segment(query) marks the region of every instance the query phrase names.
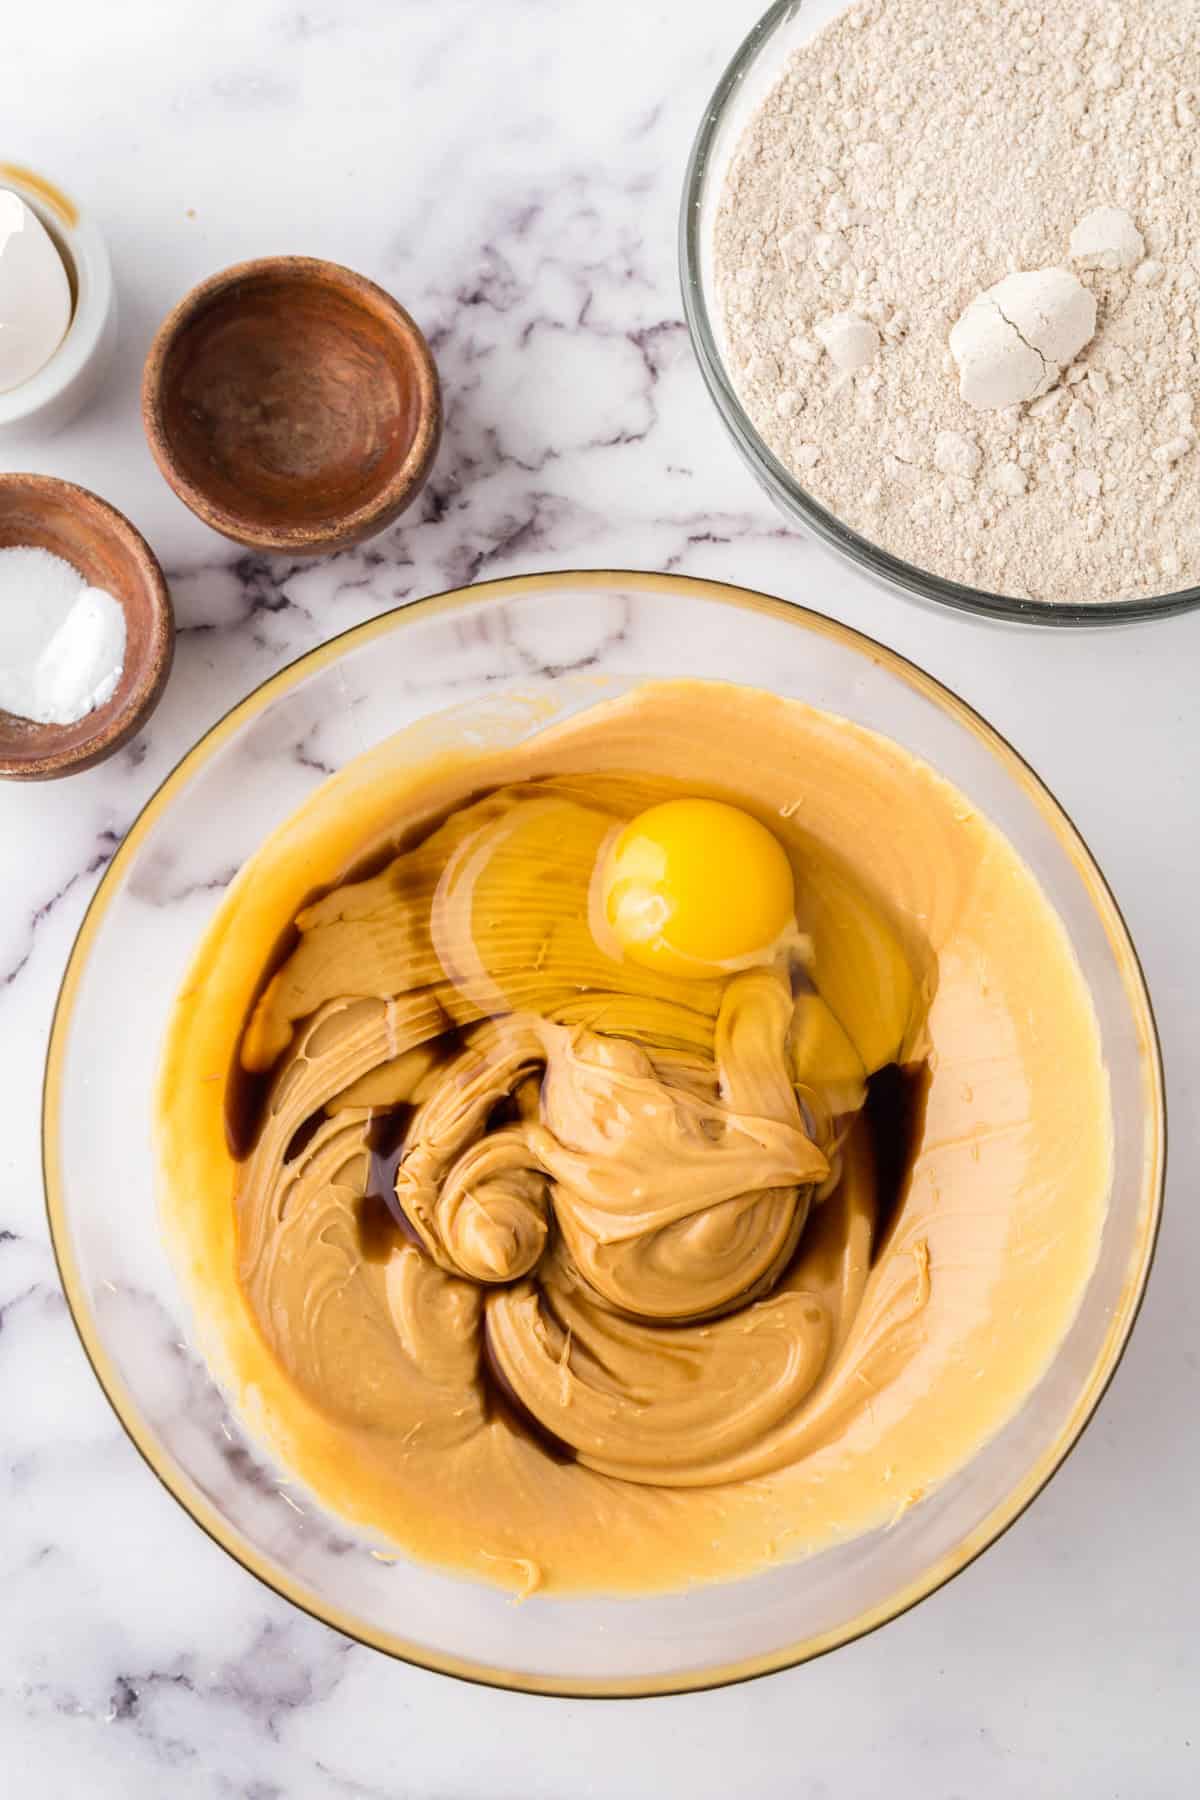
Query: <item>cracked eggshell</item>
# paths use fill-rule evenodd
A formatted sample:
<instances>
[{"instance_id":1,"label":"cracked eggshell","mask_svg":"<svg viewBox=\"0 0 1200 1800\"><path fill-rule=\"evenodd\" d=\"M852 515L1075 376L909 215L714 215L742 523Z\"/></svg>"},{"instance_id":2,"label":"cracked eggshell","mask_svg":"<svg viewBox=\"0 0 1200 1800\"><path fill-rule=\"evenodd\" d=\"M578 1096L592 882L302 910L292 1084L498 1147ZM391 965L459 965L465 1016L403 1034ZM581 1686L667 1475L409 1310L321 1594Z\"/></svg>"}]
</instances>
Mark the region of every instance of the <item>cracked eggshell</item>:
<instances>
[{"instance_id":1,"label":"cracked eggshell","mask_svg":"<svg viewBox=\"0 0 1200 1800\"><path fill-rule=\"evenodd\" d=\"M949 346L959 372L961 397L976 410L998 410L1038 398L1058 383L1063 365L1069 364L1095 333L1097 313L1095 298L1068 269L1053 268L1012 274L972 301L950 332Z\"/></svg>"}]
</instances>

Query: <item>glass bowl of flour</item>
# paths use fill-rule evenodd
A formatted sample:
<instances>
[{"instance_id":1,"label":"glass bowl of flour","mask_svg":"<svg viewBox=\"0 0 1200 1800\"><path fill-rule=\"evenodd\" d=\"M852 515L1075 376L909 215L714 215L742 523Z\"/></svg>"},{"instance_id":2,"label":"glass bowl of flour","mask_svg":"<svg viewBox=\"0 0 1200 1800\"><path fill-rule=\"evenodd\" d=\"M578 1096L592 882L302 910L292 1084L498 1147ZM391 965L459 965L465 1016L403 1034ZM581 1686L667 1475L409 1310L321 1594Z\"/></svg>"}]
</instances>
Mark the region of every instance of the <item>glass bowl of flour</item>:
<instances>
[{"instance_id":1,"label":"glass bowl of flour","mask_svg":"<svg viewBox=\"0 0 1200 1800\"><path fill-rule=\"evenodd\" d=\"M1200 278L1188 233L1190 198L1200 177L1200 103L1186 74L1200 55L1200 17L1182 16L1173 0L1144 0L1119 20L1102 0L967 8L947 34L940 0L776 0L736 52L705 111L687 170L679 235L685 313L705 381L734 443L780 509L890 586L967 611L1042 624L1104 624L1174 613L1200 604Z\"/></svg>"}]
</instances>

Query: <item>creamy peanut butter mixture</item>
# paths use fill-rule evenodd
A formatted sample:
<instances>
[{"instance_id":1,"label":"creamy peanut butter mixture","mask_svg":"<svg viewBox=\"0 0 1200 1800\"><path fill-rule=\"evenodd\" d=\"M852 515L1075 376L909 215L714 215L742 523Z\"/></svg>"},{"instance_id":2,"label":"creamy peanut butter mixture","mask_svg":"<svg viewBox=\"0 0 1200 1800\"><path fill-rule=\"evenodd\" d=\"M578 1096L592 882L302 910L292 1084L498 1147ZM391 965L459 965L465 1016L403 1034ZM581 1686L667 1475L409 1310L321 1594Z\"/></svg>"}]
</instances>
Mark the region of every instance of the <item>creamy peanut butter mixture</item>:
<instances>
[{"instance_id":1,"label":"creamy peanut butter mixture","mask_svg":"<svg viewBox=\"0 0 1200 1800\"><path fill-rule=\"evenodd\" d=\"M1029 1392L1071 1320L1097 1248L1109 1181L1109 1099L1090 998L1059 921L1010 845L952 787L889 741L812 709L751 690L684 682L648 684L515 742L434 748L407 732L329 782L244 870L209 933L176 1011L164 1064L160 1119L167 1220L193 1289L209 1355L253 1424L322 1500L410 1552L518 1590L659 1588L736 1575L891 1520L968 1459ZM729 807L768 844L768 862L714 857L685 897L704 944L719 944L756 881L787 884L786 917L745 954L688 961L605 904L631 825L678 798L720 803L689 842Z\"/></svg>"}]
</instances>

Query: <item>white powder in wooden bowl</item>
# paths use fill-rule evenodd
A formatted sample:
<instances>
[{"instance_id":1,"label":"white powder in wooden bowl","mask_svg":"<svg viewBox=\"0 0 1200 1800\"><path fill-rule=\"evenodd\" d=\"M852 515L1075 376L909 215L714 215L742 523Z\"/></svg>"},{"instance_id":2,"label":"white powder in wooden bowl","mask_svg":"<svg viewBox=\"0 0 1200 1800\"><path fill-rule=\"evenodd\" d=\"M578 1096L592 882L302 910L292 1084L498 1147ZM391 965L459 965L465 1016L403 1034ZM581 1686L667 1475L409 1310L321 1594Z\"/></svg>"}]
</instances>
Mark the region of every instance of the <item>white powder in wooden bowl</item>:
<instances>
[{"instance_id":1,"label":"white powder in wooden bowl","mask_svg":"<svg viewBox=\"0 0 1200 1800\"><path fill-rule=\"evenodd\" d=\"M748 127L730 167L715 226L716 294L733 381L762 438L816 500L886 551L946 578L1012 596L1090 604L1171 593L1200 583L1200 336L1200 7L1191 0L861 0L796 53ZM991 411L964 400L949 338L958 321L1012 273L1067 270L1096 300L1096 333L1038 397ZM965 377L976 401L1003 396L1013 371L988 366Z\"/></svg>"},{"instance_id":2,"label":"white powder in wooden bowl","mask_svg":"<svg viewBox=\"0 0 1200 1800\"><path fill-rule=\"evenodd\" d=\"M110 701L119 684L126 651L126 618L120 603L108 592L91 586L72 564L39 546L0 547L0 710L36 723L69 726Z\"/></svg>"}]
</instances>

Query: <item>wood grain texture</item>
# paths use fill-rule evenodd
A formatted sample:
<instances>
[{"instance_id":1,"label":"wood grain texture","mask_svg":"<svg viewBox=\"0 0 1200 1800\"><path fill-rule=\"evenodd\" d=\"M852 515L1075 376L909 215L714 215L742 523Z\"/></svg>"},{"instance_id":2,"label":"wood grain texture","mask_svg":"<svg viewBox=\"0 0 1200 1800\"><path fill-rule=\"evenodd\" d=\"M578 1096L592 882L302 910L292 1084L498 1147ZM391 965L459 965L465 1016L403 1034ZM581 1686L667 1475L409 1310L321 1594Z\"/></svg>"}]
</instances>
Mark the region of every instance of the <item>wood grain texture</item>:
<instances>
[{"instance_id":1,"label":"wood grain texture","mask_svg":"<svg viewBox=\"0 0 1200 1800\"><path fill-rule=\"evenodd\" d=\"M171 599L161 565L141 535L123 515L93 493L68 482L41 475L17 473L0 475L0 549L21 546L44 548L73 565L88 584L106 590L121 604L126 621L125 663L115 692L107 702L69 726L39 724L0 710L0 776L21 779L53 779L92 767L114 753L145 724L160 700L173 660L175 629Z\"/></svg>"},{"instance_id":2,"label":"wood grain texture","mask_svg":"<svg viewBox=\"0 0 1200 1800\"><path fill-rule=\"evenodd\" d=\"M148 356L143 383L143 418L152 453L171 487L206 524L250 548L312 555L348 548L384 529L410 505L424 485L439 444L442 412L438 378L429 347L412 318L390 295L367 279L332 263L301 257L274 257L235 266L198 285L164 321Z\"/></svg>"}]
</instances>

